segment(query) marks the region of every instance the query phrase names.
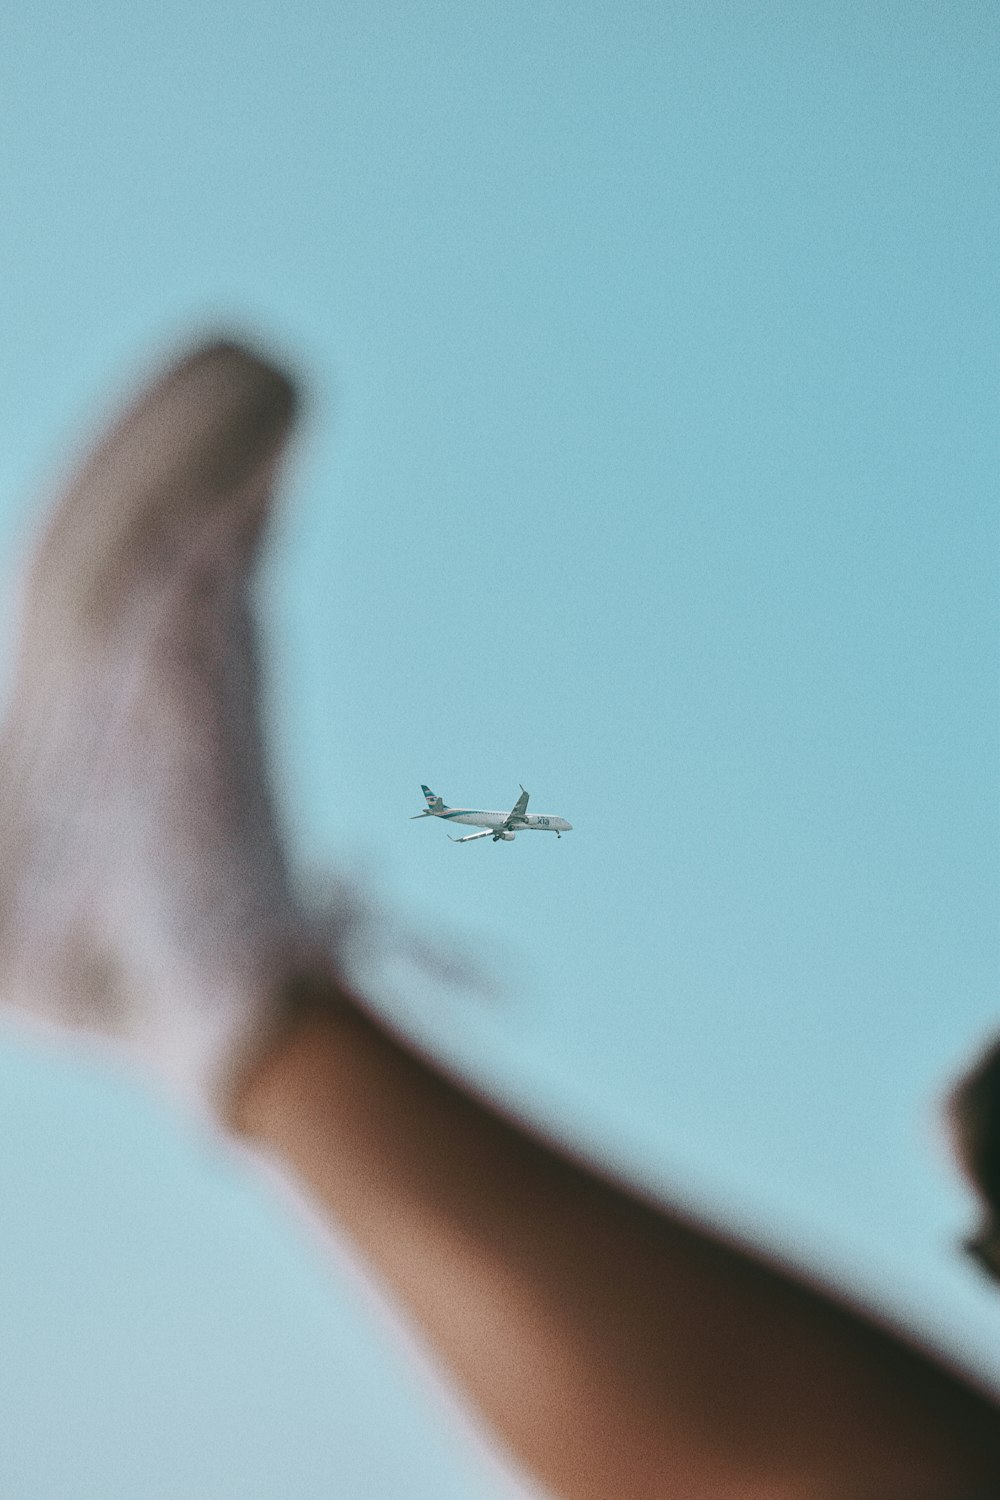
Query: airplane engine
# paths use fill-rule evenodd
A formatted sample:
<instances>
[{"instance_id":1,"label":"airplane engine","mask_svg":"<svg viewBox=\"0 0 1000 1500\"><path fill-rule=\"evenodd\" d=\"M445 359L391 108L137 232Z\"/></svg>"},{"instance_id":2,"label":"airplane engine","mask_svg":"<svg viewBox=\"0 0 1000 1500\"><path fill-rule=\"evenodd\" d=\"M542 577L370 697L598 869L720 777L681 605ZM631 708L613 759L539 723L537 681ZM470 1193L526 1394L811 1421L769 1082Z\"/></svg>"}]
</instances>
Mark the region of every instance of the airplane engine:
<instances>
[{"instance_id":1,"label":"airplane engine","mask_svg":"<svg viewBox=\"0 0 1000 1500\"><path fill-rule=\"evenodd\" d=\"M515 837L514 832L508 831L503 831L499 833L499 838L505 841L512 841Z\"/></svg>"}]
</instances>

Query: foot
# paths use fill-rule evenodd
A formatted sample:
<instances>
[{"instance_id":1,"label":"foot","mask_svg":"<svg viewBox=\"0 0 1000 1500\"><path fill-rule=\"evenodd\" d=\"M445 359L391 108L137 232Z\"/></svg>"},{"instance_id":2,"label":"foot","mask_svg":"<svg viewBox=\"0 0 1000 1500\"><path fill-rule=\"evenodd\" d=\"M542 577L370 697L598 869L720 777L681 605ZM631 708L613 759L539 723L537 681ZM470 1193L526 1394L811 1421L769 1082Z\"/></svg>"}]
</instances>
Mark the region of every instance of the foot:
<instances>
[{"instance_id":1,"label":"foot","mask_svg":"<svg viewBox=\"0 0 1000 1500\"><path fill-rule=\"evenodd\" d=\"M281 982L294 967L302 936L274 811L258 710L258 652L249 589L273 485L294 416L295 396L288 379L244 349L220 342L201 348L162 375L137 399L71 479L44 530L24 580L13 689L0 743L0 998L47 1020L132 1040L187 1092L220 1101L271 1036Z\"/></svg>"}]
</instances>

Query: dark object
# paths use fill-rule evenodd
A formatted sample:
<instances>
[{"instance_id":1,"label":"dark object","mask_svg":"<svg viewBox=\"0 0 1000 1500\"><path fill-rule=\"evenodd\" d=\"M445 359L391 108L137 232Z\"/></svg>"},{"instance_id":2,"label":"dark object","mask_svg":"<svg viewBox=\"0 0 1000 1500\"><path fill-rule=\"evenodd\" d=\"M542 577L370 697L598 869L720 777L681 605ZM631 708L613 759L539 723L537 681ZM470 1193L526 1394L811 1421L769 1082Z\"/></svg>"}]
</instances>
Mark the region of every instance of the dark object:
<instances>
[{"instance_id":1,"label":"dark object","mask_svg":"<svg viewBox=\"0 0 1000 1500\"><path fill-rule=\"evenodd\" d=\"M992 1278L1000 1281L1000 1039L986 1051L978 1063L957 1085L948 1101L953 1136L960 1165L975 1189L985 1210L979 1230L965 1242L965 1248Z\"/></svg>"}]
</instances>

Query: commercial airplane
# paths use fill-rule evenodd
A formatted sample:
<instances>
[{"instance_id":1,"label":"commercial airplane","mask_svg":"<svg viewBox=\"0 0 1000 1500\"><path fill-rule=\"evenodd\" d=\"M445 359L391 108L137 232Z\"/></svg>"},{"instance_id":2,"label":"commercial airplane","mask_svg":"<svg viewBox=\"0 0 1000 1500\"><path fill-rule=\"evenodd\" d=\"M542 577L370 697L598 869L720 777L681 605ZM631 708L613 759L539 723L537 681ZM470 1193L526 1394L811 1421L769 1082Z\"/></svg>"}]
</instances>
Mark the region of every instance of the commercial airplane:
<instances>
[{"instance_id":1,"label":"commercial airplane","mask_svg":"<svg viewBox=\"0 0 1000 1500\"><path fill-rule=\"evenodd\" d=\"M421 786L429 807L413 817L436 817L456 823L478 826L483 830L451 841L459 843L490 836L496 841L513 841L516 831L554 831L557 837L572 828L572 824L561 817L525 813L530 795L522 787L520 796L509 813L449 807L425 785Z\"/></svg>"}]
</instances>

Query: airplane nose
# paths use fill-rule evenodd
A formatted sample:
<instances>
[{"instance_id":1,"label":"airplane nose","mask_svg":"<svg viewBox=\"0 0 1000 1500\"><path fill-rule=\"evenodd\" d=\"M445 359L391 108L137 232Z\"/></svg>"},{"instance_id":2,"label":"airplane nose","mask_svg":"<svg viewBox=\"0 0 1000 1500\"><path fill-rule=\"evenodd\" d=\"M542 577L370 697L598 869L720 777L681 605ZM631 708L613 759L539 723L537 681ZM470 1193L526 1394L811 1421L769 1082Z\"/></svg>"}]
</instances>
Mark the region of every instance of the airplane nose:
<instances>
[{"instance_id":1,"label":"airplane nose","mask_svg":"<svg viewBox=\"0 0 1000 1500\"><path fill-rule=\"evenodd\" d=\"M565 831L572 831L573 827L572 823L567 821L565 824Z\"/></svg>"}]
</instances>

